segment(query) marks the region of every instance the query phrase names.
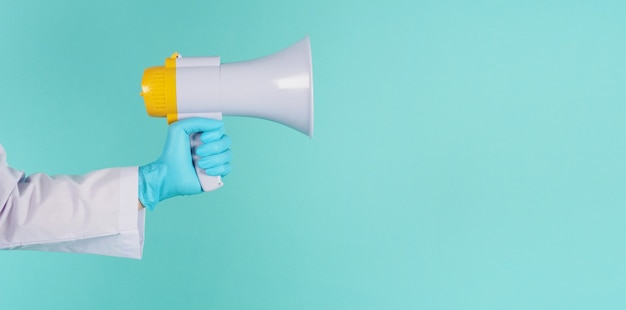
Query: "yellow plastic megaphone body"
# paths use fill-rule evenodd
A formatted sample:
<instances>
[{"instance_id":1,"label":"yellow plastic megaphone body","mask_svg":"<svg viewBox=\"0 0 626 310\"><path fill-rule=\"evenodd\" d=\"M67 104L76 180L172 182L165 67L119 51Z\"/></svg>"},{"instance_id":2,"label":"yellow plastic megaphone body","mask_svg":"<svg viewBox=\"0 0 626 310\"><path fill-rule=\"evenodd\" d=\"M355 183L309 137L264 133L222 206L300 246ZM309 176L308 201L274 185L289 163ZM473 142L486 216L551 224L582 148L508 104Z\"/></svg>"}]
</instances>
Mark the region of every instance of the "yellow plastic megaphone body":
<instances>
[{"instance_id":1,"label":"yellow plastic megaphone body","mask_svg":"<svg viewBox=\"0 0 626 310\"><path fill-rule=\"evenodd\" d=\"M221 64L219 56L201 57L183 57L177 53L166 59L164 66L146 68L142 79L141 92L148 114L154 117L167 117L168 124L188 117L202 117L221 119L222 115L256 117L283 124L312 137L314 118L312 64L309 38L307 37L288 48L266 57L248 61ZM215 190L223 185L221 178L209 176L196 165L197 159L194 155L194 162L203 191ZM192 148L200 144L198 133L191 136Z\"/></svg>"}]
</instances>

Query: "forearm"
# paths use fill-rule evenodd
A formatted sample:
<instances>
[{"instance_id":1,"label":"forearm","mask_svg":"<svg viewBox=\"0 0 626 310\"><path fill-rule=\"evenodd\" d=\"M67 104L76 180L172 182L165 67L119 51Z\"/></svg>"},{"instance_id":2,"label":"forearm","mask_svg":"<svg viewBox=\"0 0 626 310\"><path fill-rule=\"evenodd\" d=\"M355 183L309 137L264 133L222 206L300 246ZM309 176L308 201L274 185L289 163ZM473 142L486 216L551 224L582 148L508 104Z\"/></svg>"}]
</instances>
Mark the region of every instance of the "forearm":
<instances>
[{"instance_id":1,"label":"forearm","mask_svg":"<svg viewBox=\"0 0 626 310\"><path fill-rule=\"evenodd\" d=\"M143 244L143 227L144 213L137 202L137 168L115 168L101 170L82 176L48 176L44 174L37 174L20 180L9 194L0 213L0 248L89 253L107 255L140 258ZM134 208L137 203L139 211Z\"/></svg>"}]
</instances>

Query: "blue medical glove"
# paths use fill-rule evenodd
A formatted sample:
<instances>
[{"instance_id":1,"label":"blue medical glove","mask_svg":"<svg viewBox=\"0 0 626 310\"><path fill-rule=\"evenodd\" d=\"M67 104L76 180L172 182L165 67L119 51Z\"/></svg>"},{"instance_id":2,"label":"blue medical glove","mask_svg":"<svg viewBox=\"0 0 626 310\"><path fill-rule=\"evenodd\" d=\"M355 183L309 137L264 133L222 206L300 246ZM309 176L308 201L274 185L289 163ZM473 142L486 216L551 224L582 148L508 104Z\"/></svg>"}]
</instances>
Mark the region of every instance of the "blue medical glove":
<instances>
[{"instance_id":1,"label":"blue medical glove","mask_svg":"<svg viewBox=\"0 0 626 310\"><path fill-rule=\"evenodd\" d=\"M191 133L203 132L200 137L203 144L196 148L196 155L200 156L198 166L206 171L211 176L226 176L231 170L230 162L233 156L230 150L231 141L229 137L224 134L223 121L203 118L191 118L178 121L169 126L166 142L162 154L155 162L139 167L139 200L148 210L153 210L158 202L178 195L191 195L201 193L202 189L193 164L190 141Z\"/></svg>"}]
</instances>

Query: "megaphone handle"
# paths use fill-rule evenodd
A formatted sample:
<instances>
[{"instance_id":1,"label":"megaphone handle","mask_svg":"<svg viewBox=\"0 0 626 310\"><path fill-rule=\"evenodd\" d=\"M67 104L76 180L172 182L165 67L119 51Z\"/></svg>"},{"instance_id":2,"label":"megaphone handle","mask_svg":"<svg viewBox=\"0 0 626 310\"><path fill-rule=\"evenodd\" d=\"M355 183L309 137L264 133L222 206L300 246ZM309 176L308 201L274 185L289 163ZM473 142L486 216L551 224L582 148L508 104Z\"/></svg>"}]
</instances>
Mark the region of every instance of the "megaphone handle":
<instances>
[{"instance_id":1,"label":"megaphone handle","mask_svg":"<svg viewBox=\"0 0 626 310\"><path fill-rule=\"evenodd\" d=\"M199 181L204 192L212 191L217 189L223 186L222 178L219 176L211 176L207 174L203 169L198 166L199 156L195 155L196 151L196 148L202 144L200 137L202 133L194 133L190 136L191 152L192 156L194 165ZM190 113L185 115L179 114L178 117L180 119L194 117L201 117L222 120L222 113Z\"/></svg>"},{"instance_id":2,"label":"megaphone handle","mask_svg":"<svg viewBox=\"0 0 626 310\"><path fill-rule=\"evenodd\" d=\"M199 156L195 155L196 148L202 144L200 137L202 133L194 133L190 136L191 148L192 156L194 165L198 178L204 192L206 192L215 190L223 186L223 183L220 176L211 176L207 174L203 169L198 166Z\"/></svg>"}]
</instances>

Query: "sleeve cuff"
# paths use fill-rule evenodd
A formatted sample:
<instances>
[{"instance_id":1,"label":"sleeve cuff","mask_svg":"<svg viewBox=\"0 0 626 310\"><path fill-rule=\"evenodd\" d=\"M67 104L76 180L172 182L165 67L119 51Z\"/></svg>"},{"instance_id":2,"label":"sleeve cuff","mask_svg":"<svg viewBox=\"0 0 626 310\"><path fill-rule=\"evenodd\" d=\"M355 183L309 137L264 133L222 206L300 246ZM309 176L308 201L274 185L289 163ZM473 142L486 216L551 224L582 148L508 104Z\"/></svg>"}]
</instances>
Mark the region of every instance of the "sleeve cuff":
<instances>
[{"instance_id":1,"label":"sleeve cuff","mask_svg":"<svg viewBox=\"0 0 626 310\"><path fill-rule=\"evenodd\" d=\"M118 236L120 255L114 255L125 257L140 259L142 256L144 243L145 221L145 208L138 210L138 167L130 167L128 168L122 168L120 172L120 208L119 227L120 235Z\"/></svg>"}]
</instances>

